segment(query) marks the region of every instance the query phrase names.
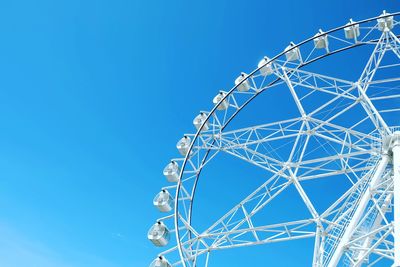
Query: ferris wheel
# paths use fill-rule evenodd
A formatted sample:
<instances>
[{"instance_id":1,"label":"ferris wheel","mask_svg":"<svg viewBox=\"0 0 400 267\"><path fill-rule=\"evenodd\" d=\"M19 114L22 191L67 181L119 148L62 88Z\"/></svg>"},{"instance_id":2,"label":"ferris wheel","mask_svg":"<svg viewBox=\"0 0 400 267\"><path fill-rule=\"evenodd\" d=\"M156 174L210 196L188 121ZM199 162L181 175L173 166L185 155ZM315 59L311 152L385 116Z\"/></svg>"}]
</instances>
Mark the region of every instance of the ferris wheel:
<instances>
[{"instance_id":1,"label":"ferris wheel","mask_svg":"<svg viewBox=\"0 0 400 267\"><path fill-rule=\"evenodd\" d=\"M384 11L380 16L360 21L351 20L343 26L327 31L320 30L316 35L297 44L291 43L279 54L270 58L264 57L253 72L239 74L232 89L218 92L211 100L213 107L208 111L201 111L193 120L195 131L182 137L176 146L180 156L171 160L162 172L168 182L154 198L154 206L163 214L148 231L148 238L155 246L165 247L151 263L151 267L192 266L213 266L213 253L240 247L263 246L278 242L288 243L306 239L311 240L309 264L313 266L400 266L400 65L399 12L390 14ZM233 197L222 188L204 195L208 180L218 181L219 177L232 180L235 187L243 187L241 193L249 189L248 183L259 183L231 204ZM238 178L229 168L255 168L262 178ZM225 204L217 207L204 200L207 196L221 199ZM295 209L294 194L303 208ZM322 191L318 187L325 181L330 185ZM288 112L276 112L277 108ZM275 215L281 211L285 216ZM225 164L226 169L217 169ZM263 257L268 263L268 254Z\"/></svg>"}]
</instances>

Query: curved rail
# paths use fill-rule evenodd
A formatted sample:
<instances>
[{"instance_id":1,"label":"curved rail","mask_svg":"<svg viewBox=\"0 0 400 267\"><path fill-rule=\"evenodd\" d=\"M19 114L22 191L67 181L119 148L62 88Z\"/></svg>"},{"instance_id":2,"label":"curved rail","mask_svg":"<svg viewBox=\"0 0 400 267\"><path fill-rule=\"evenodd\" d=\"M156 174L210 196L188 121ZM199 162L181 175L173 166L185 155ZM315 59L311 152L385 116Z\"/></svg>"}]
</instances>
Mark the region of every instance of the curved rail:
<instances>
[{"instance_id":1,"label":"curved rail","mask_svg":"<svg viewBox=\"0 0 400 267\"><path fill-rule=\"evenodd\" d=\"M209 121L212 115L220 104L231 95L234 93L237 88L264 67L272 63L287 53L308 43L319 37L328 35L335 32L342 30L347 27L364 24L370 22L375 21L380 18L384 18L392 16L395 17L400 16L400 12L396 12L390 14L378 16L351 23L343 25L327 31L310 37L293 46L289 49L283 51L249 73L242 81L231 88L226 94L211 110L207 115L206 119L197 131L189 147L189 150L184 159L181 167L181 171L179 177L179 181L176 188L174 211L174 220L175 234L177 242L177 246L181 260L182 265L186 267L185 258L183 254L182 244L180 240L179 221L179 198L181 186L181 180L188 160L194 145L198 138L204 125ZM295 68L301 68L326 57L366 44L365 42L359 42L327 53L300 64ZM241 107L237 109L221 128L222 132L242 109L248 105L253 99L266 90L264 89L257 92L244 103ZM200 168L196 176L192 190L189 211L189 218L188 223L191 224L193 203L198 182L201 172ZM202 164L205 162L209 154L210 150L208 150L202 160ZM278 78L266 86L267 88L280 80L280 78ZM376 40L370 40L370 42L376 42Z\"/></svg>"}]
</instances>

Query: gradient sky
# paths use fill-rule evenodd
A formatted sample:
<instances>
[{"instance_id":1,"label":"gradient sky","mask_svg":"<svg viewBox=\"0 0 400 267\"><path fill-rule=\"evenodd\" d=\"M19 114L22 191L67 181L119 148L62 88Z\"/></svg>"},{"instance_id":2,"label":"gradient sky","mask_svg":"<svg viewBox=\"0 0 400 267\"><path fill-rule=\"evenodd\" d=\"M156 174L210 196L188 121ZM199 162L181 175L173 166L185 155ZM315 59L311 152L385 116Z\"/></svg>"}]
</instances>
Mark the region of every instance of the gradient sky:
<instances>
[{"instance_id":1,"label":"gradient sky","mask_svg":"<svg viewBox=\"0 0 400 267\"><path fill-rule=\"evenodd\" d=\"M146 231L159 215L152 205L152 198L165 183L161 171L170 158L176 156L175 143L185 132L192 131L192 119L199 110L211 107L211 99L220 88L229 88L239 72L252 70L264 55L274 56L291 41L298 42L315 34L319 28L328 29L342 25L350 18L357 20L379 15L384 8L391 12L399 11L399 0L319 1L192 1L78 0L60 1L42 0L30 1L14 0L0 3L0 259L0 267L146 267L158 252L146 239ZM268 266L281 266L278 257L284 255L283 249L270 258L276 263ZM245 261L228 261L232 266L246 266Z\"/></svg>"}]
</instances>

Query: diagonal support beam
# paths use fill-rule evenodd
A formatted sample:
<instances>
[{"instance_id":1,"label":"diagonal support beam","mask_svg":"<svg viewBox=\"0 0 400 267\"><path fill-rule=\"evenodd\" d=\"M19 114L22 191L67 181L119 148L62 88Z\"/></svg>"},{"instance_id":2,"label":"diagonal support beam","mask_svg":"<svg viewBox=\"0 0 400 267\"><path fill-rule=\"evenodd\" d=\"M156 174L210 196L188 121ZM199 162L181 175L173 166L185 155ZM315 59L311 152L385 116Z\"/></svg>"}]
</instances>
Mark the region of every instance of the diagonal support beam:
<instances>
[{"instance_id":1,"label":"diagonal support beam","mask_svg":"<svg viewBox=\"0 0 400 267\"><path fill-rule=\"evenodd\" d=\"M400 60L400 40L394 33L390 31L389 34L392 39L393 39L393 43L390 44L391 48L391 50Z\"/></svg>"},{"instance_id":2,"label":"diagonal support beam","mask_svg":"<svg viewBox=\"0 0 400 267\"><path fill-rule=\"evenodd\" d=\"M389 161L389 156L385 153L380 161L374 174L370 182L369 189L364 193L354 214L353 217L345 231L337 247L336 248L328 265L328 267L333 267L337 266L343 254L346 245L349 241L352 236L354 231L364 212L367 206L367 205L371 198L371 193L378 184L384 172Z\"/></svg>"},{"instance_id":3,"label":"diagonal support beam","mask_svg":"<svg viewBox=\"0 0 400 267\"><path fill-rule=\"evenodd\" d=\"M388 126L377 109L375 107L369 98L366 93L365 93L369 86L369 83L365 84L366 85L362 88L358 82L357 85L359 92L362 98L363 103L362 105L364 109L368 114L368 115L375 126L379 129L383 128L384 132L382 133L383 135L388 134L392 133L391 132Z\"/></svg>"},{"instance_id":4,"label":"diagonal support beam","mask_svg":"<svg viewBox=\"0 0 400 267\"><path fill-rule=\"evenodd\" d=\"M393 170L394 178L393 176L394 184L394 257L394 266L400 266L400 196L400 139L400 132L395 132L393 139L393 145L392 149L393 155Z\"/></svg>"}]
</instances>

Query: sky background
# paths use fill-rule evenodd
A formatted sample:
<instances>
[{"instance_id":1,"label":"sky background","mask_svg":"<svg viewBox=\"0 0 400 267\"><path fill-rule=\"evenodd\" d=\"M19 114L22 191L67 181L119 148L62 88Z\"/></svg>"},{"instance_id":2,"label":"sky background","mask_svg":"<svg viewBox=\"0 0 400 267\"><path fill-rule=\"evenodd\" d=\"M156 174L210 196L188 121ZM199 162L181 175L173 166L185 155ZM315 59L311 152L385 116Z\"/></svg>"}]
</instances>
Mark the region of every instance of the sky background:
<instances>
[{"instance_id":1,"label":"sky background","mask_svg":"<svg viewBox=\"0 0 400 267\"><path fill-rule=\"evenodd\" d=\"M0 2L0 242L0 267L146 267L159 251L152 246L146 238L147 231L159 215L152 205L152 198L165 183L161 170L171 157L177 156L175 143L184 133L193 131L192 120L199 110L210 109L212 98L218 90L231 88L234 78L242 71L251 71L264 55L272 56L280 52L291 41L298 42L315 34L319 28L328 29L345 24L351 18L358 20L379 15L384 8L391 12L399 11L400 2L396 0L331 1L158 1L112 0L26 1L17 0ZM284 254L282 248L274 255L266 254L273 266L286 266L277 259ZM246 266L245 258L226 261L233 266Z\"/></svg>"}]
</instances>

